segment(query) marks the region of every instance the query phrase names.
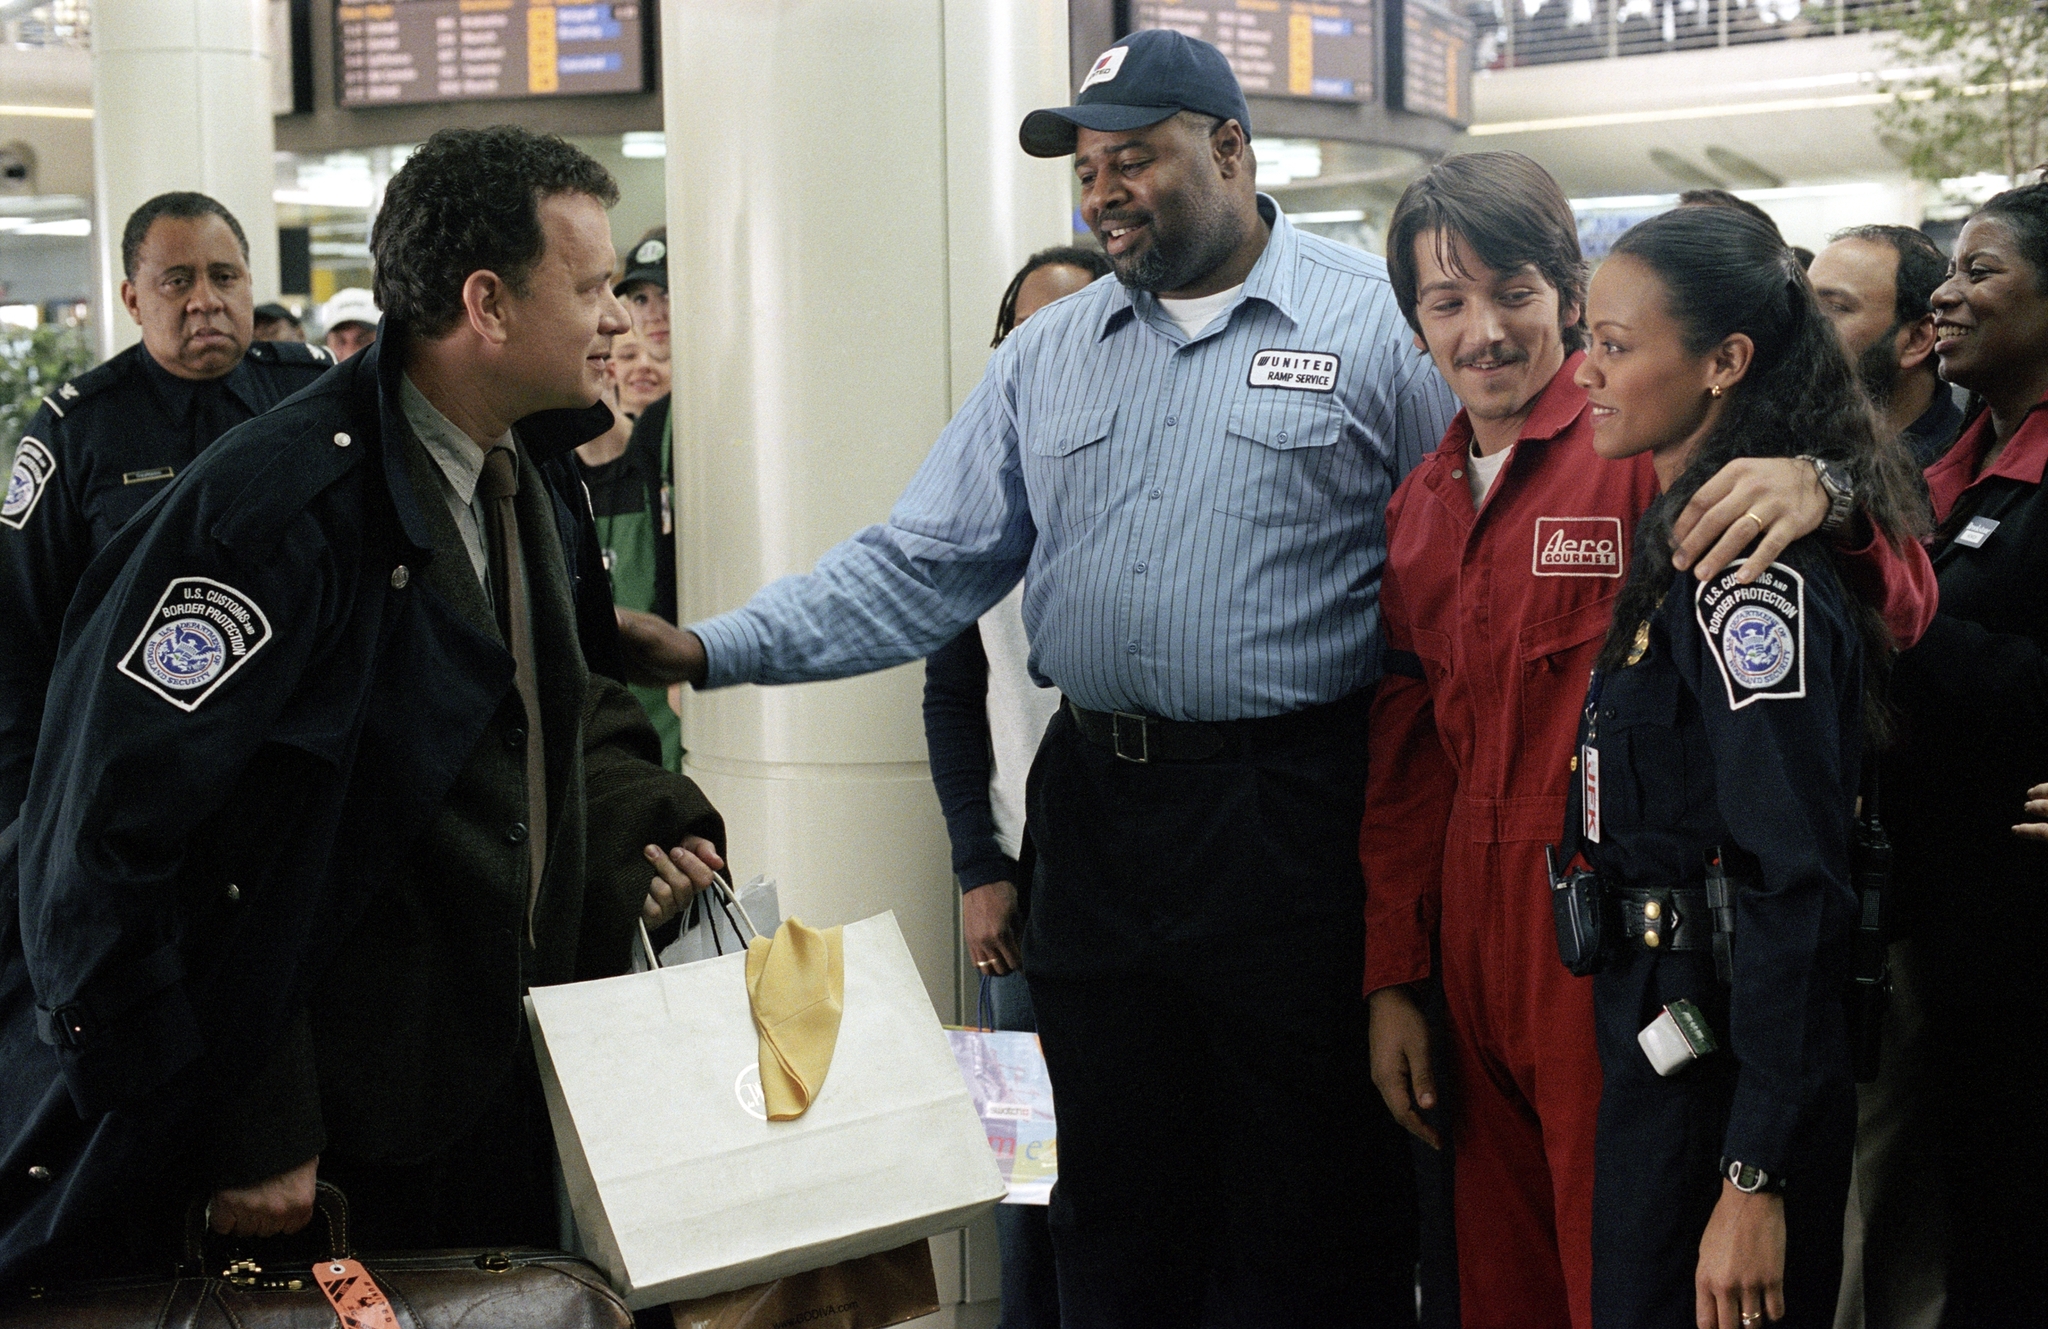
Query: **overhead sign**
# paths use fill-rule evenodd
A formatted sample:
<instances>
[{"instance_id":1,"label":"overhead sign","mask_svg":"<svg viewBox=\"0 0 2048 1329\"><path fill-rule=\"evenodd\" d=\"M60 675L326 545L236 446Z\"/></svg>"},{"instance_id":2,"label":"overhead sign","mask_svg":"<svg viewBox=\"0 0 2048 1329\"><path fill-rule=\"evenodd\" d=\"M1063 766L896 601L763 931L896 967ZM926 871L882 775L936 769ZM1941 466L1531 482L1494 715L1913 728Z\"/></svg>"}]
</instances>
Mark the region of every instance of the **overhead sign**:
<instances>
[{"instance_id":1,"label":"overhead sign","mask_svg":"<svg viewBox=\"0 0 2048 1329\"><path fill-rule=\"evenodd\" d=\"M643 91L647 87L643 6L639 3L554 4L531 0L391 0L387 3L336 2L335 15L339 100L347 108Z\"/></svg>"},{"instance_id":2,"label":"overhead sign","mask_svg":"<svg viewBox=\"0 0 2048 1329\"><path fill-rule=\"evenodd\" d=\"M1247 96L1289 97L1354 102L1373 101L1376 95L1377 13L1371 4L1312 3L1307 0L1177 0L1173 4L1142 0L1131 6L1132 30L1166 28L1214 44L1227 59Z\"/></svg>"},{"instance_id":3,"label":"overhead sign","mask_svg":"<svg viewBox=\"0 0 2048 1329\"><path fill-rule=\"evenodd\" d=\"M1450 4L1427 0L1385 0L1389 35L1388 63L1391 107L1465 126L1471 119L1471 75L1475 35L1474 25Z\"/></svg>"}]
</instances>

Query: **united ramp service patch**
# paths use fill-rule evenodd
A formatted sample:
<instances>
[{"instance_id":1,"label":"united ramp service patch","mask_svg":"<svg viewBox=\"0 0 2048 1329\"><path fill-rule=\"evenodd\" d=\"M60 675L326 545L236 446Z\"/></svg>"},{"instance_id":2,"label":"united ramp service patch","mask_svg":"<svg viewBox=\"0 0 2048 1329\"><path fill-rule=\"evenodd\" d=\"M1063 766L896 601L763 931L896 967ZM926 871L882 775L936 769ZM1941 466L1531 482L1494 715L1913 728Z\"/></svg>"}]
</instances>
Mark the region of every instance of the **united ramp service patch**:
<instances>
[{"instance_id":1,"label":"united ramp service patch","mask_svg":"<svg viewBox=\"0 0 2048 1329\"><path fill-rule=\"evenodd\" d=\"M1805 697L1804 580L1800 573L1781 563L1773 563L1752 585L1737 584L1739 567L1732 567L1713 580L1702 583L1696 595L1696 616L1726 684L1731 709L1738 710L1760 699L1793 699Z\"/></svg>"},{"instance_id":2,"label":"united ramp service patch","mask_svg":"<svg viewBox=\"0 0 2048 1329\"><path fill-rule=\"evenodd\" d=\"M118 667L120 671L184 711L191 712L271 639L272 630L261 610L246 595L220 582L200 576L173 580Z\"/></svg>"},{"instance_id":3,"label":"united ramp service patch","mask_svg":"<svg viewBox=\"0 0 2048 1329\"><path fill-rule=\"evenodd\" d=\"M23 527L36 506L55 471L53 454L39 439L24 435L19 442L8 481L4 502L0 504L0 524L15 529Z\"/></svg>"}]
</instances>

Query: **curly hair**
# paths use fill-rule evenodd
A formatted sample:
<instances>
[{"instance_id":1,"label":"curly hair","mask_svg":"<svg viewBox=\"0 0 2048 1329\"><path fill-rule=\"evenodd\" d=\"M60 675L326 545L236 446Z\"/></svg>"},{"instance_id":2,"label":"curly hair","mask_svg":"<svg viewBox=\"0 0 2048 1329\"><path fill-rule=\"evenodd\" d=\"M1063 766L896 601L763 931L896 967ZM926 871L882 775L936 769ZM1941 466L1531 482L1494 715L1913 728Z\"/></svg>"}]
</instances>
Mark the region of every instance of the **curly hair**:
<instances>
[{"instance_id":1,"label":"curly hair","mask_svg":"<svg viewBox=\"0 0 2048 1329\"><path fill-rule=\"evenodd\" d=\"M1560 319L1576 306L1578 319L1560 329L1567 354L1585 347L1584 309L1587 280L1575 216L1557 181L1532 158L1513 152L1479 152L1448 157L1406 188L1389 223L1386 263L1399 308L1412 330L1422 335L1417 309L1420 279L1413 251L1416 236L1434 232L1438 263L1449 272L1458 267L1449 237L1460 237L1483 264L1497 272L1510 273L1532 264L1559 295Z\"/></svg>"},{"instance_id":2,"label":"curly hair","mask_svg":"<svg viewBox=\"0 0 2048 1329\"><path fill-rule=\"evenodd\" d=\"M1000 302L995 332L991 347L999 346L1017 325L1016 307L1022 286L1031 273L1048 266L1070 266L1086 272L1094 279L1109 275L1113 269L1106 254L1099 249L1076 246L1055 246L1035 252L1013 277Z\"/></svg>"},{"instance_id":3,"label":"curly hair","mask_svg":"<svg viewBox=\"0 0 2048 1329\"><path fill-rule=\"evenodd\" d=\"M584 194L611 208L619 199L619 187L604 166L561 138L503 125L479 130L441 129L411 154L389 183L371 234L376 304L386 315L403 320L418 334L431 339L447 333L463 316L462 288L470 273L487 269L521 294L546 245L538 206L544 199L564 194Z\"/></svg>"},{"instance_id":4,"label":"curly hair","mask_svg":"<svg viewBox=\"0 0 2048 1329\"><path fill-rule=\"evenodd\" d=\"M1665 311L1679 324L1687 353L1702 356L1733 334L1745 334L1755 347L1748 374L1734 387L1712 432L1700 442L1686 470L1652 506L1637 528L1635 553L1596 667L1606 672L1623 666L1638 623L1650 617L1671 583L1670 538L1674 519L1704 482L1734 458L1810 455L1835 463L1851 473L1863 512L1896 548L1928 526L1924 483L1907 449L1878 417L1795 256L1772 225L1730 207L1678 207L1631 228L1610 252L1645 264L1663 286ZM1865 643L1864 723L1868 738L1880 743L1888 730L1883 699L1893 643L1877 606L1852 596L1858 630ZM1834 552L1828 542L1811 538L1833 566Z\"/></svg>"},{"instance_id":5,"label":"curly hair","mask_svg":"<svg viewBox=\"0 0 2048 1329\"><path fill-rule=\"evenodd\" d=\"M124 276L132 282L141 249L154 223L160 219L194 220L207 216L219 217L229 228L238 242L245 263L249 261L250 249L248 240L240 221L222 204L206 194L190 191L173 191L160 194L146 201L131 214L124 225L121 247Z\"/></svg>"}]
</instances>

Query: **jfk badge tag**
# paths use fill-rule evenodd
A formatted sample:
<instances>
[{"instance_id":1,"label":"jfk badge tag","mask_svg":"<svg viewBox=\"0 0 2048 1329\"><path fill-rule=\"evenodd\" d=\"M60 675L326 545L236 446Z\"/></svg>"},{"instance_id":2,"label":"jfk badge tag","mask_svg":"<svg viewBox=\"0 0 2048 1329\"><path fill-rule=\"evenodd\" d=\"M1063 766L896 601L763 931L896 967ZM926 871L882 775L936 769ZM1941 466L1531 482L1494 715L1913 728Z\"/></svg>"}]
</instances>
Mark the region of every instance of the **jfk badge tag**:
<instances>
[{"instance_id":1,"label":"jfk badge tag","mask_svg":"<svg viewBox=\"0 0 2048 1329\"><path fill-rule=\"evenodd\" d=\"M174 580L160 599L130 649L117 666L120 671L180 709L190 713L272 638L272 630L264 614L251 599L228 585L202 576Z\"/></svg>"},{"instance_id":2,"label":"jfk badge tag","mask_svg":"<svg viewBox=\"0 0 2048 1329\"><path fill-rule=\"evenodd\" d=\"M1738 585L1739 568L1733 566L1714 579L1701 584L1696 595L1696 616L1726 685L1730 708L1737 711L1760 699L1797 699L1805 696L1804 583L1803 575L1781 563L1773 563L1753 585Z\"/></svg>"}]
</instances>

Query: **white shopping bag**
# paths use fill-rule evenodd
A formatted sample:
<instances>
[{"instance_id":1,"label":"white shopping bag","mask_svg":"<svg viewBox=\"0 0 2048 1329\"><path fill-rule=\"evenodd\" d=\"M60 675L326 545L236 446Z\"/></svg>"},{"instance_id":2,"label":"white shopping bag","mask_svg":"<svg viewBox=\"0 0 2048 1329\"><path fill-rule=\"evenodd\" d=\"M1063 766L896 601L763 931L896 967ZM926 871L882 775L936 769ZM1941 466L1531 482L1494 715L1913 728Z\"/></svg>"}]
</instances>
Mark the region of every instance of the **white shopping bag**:
<instances>
[{"instance_id":1,"label":"white shopping bag","mask_svg":"<svg viewBox=\"0 0 2048 1329\"><path fill-rule=\"evenodd\" d=\"M531 990L526 1005L564 1174L583 1249L634 1309L721 1292L891 1249L963 1226L1002 1199L1005 1189L965 1083L892 914L886 913L844 927L845 1006L830 1072L810 1110L793 1122L766 1121L742 953L615 978Z\"/></svg>"}]
</instances>

